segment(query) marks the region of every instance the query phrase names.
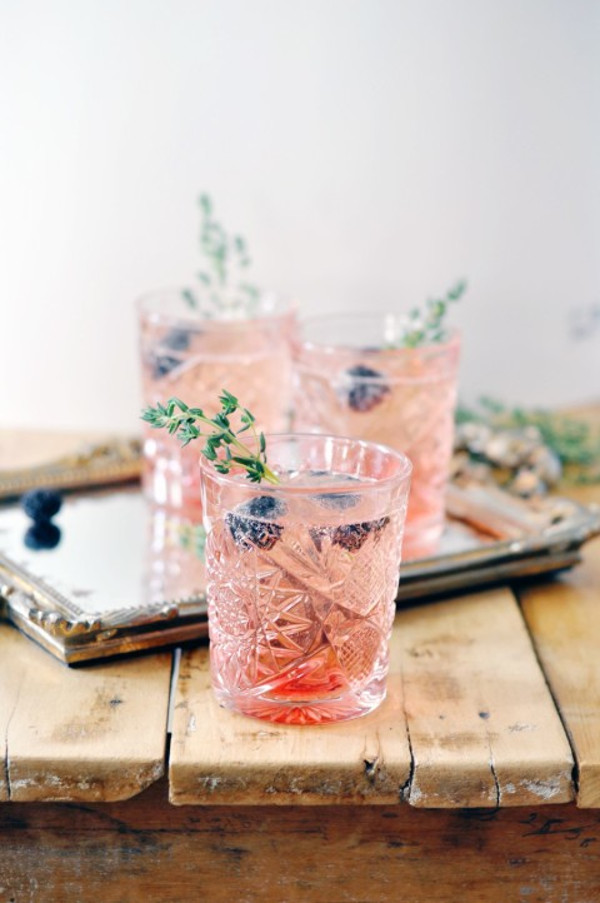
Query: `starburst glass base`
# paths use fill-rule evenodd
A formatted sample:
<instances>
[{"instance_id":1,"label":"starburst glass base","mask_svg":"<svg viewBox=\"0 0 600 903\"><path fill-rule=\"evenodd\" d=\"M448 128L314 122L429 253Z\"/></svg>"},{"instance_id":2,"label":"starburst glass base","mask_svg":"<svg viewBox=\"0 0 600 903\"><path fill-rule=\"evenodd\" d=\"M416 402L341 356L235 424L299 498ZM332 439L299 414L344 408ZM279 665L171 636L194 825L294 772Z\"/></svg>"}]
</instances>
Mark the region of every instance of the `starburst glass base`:
<instances>
[{"instance_id":1,"label":"starburst glass base","mask_svg":"<svg viewBox=\"0 0 600 903\"><path fill-rule=\"evenodd\" d=\"M347 692L327 698L313 698L277 699L267 694L245 693L232 693L223 688L215 687L215 694L220 706L248 716L271 722L294 725L323 724L348 720L368 714L373 711L382 703L386 695L385 678L373 682L359 692Z\"/></svg>"}]
</instances>

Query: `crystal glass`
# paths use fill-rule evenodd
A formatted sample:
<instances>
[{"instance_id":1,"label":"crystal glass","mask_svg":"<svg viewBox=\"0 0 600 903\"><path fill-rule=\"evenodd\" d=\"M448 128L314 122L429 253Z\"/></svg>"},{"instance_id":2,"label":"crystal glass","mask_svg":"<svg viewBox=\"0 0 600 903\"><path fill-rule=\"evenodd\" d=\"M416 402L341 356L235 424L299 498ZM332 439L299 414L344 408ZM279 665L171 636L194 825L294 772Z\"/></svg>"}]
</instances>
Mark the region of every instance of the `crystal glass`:
<instances>
[{"instance_id":1,"label":"crystal glass","mask_svg":"<svg viewBox=\"0 0 600 903\"><path fill-rule=\"evenodd\" d=\"M256 417L259 428L264 431L282 431L288 429L291 404L291 340L295 325L295 311L289 306L284 306L271 296L261 298L257 315L250 318L230 317L210 317L189 308L180 290L153 293L144 297L138 303L141 350L143 405L163 404L173 395L204 409L210 417L219 411L218 396L224 388L239 396ZM158 504L176 507L200 506L198 445L194 444L182 449L176 438L144 426L144 486L151 499Z\"/></svg>"},{"instance_id":2,"label":"crystal glass","mask_svg":"<svg viewBox=\"0 0 600 903\"><path fill-rule=\"evenodd\" d=\"M460 343L458 333L451 334L446 341L414 348L400 347L406 319L396 315L333 315L309 319L302 325L302 336L295 347L295 428L299 431L319 431L384 443L407 455L414 464L404 544L404 558L425 557L436 553L444 524L445 491L452 451Z\"/></svg>"},{"instance_id":3,"label":"crystal glass","mask_svg":"<svg viewBox=\"0 0 600 903\"><path fill-rule=\"evenodd\" d=\"M349 719L373 710L384 699L388 662L388 649L398 583L403 529L411 469L408 458L378 444L318 435L267 436L268 464L280 477L281 485L252 484L239 475L219 475L208 462L201 462L204 521L207 530L206 566L212 684L221 705L265 720L295 724L311 724Z\"/></svg>"}]
</instances>

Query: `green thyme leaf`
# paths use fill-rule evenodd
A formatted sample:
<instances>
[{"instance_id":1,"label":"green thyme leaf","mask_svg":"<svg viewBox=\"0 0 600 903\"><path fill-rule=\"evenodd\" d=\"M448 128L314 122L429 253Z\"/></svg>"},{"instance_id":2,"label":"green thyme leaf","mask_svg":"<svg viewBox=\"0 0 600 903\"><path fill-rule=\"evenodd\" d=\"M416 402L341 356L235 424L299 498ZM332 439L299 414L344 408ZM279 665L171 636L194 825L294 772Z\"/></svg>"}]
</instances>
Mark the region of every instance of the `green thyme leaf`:
<instances>
[{"instance_id":1,"label":"green thyme leaf","mask_svg":"<svg viewBox=\"0 0 600 903\"><path fill-rule=\"evenodd\" d=\"M443 298L433 299L428 300L423 311L416 308L409 313L409 326L395 347L403 347L414 348L427 344L445 341L448 335L445 321L448 313L449 305L458 301L463 296L467 289L467 281L460 280L448 290Z\"/></svg>"},{"instance_id":2,"label":"green thyme leaf","mask_svg":"<svg viewBox=\"0 0 600 903\"><path fill-rule=\"evenodd\" d=\"M209 195L204 193L199 197L198 202L201 214L200 233L200 249L203 260L203 266L197 277L204 288L211 291L203 294L204 310L208 316L213 315L206 307L207 302L219 313L233 310L249 316L256 310L260 297L260 289L241 278L246 272L251 263L245 239L238 234L229 236L223 227L214 218L214 206ZM187 288L182 294L188 305L194 309L198 309L202 306L196 296Z\"/></svg>"},{"instance_id":3,"label":"green thyme leaf","mask_svg":"<svg viewBox=\"0 0 600 903\"><path fill-rule=\"evenodd\" d=\"M202 436L205 440L202 453L213 465L219 473L228 474L235 464L245 469L247 479L253 482L260 482L264 479L273 484L279 484L279 479L267 465L265 437L263 433L258 434L255 427L255 418L248 409L242 407L235 396L223 389L219 399L223 408L211 419L205 415L202 408L189 406L179 398L170 398L167 403L146 408L140 417L153 428L166 429L170 435L176 435L183 447ZM238 435L251 429L255 442L256 452L241 442ZM243 426L234 430L230 418L236 414Z\"/></svg>"}]
</instances>

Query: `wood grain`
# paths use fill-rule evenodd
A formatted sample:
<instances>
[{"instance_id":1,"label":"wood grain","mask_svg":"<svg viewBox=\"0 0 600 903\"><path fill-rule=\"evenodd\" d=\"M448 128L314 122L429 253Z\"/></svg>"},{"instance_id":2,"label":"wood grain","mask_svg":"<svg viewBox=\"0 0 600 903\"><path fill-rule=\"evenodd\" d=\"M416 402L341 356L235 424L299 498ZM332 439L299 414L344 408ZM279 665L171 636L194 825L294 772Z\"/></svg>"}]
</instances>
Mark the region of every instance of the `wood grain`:
<instances>
[{"instance_id":1,"label":"wood grain","mask_svg":"<svg viewBox=\"0 0 600 903\"><path fill-rule=\"evenodd\" d=\"M410 777L411 760L403 712L400 677L395 663L399 662L399 645L396 637L391 648L392 670L387 699L378 711L352 722L333 725L302 727L276 725L244 717L219 708L210 689L207 649L184 653L177 689L170 759L170 798L173 803L260 804L289 804L374 803L397 802Z\"/></svg>"},{"instance_id":2,"label":"wood grain","mask_svg":"<svg viewBox=\"0 0 600 903\"><path fill-rule=\"evenodd\" d=\"M124 804L6 804L0 806L0 900L4 903L79 903L93 899L107 903L186 903L200 899L215 903L433 903L597 903L600 869L600 814L567 805L494 810L421 810L406 806L177 807L168 805L165 782L160 782Z\"/></svg>"},{"instance_id":3,"label":"wood grain","mask_svg":"<svg viewBox=\"0 0 600 903\"><path fill-rule=\"evenodd\" d=\"M574 797L571 751L515 601L510 591L499 590L403 612L397 616L392 636L389 695L380 709L368 717L338 725L314 728L281 727L235 715L216 706L210 687L206 649L185 653L177 691L170 762L171 800L175 803L263 804L274 803L384 803L406 799L418 807L509 806L568 801Z\"/></svg>"},{"instance_id":4,"label":"wood grain","mask_svg":"<svg viewBox=\"0 0 600 903\"><path fill-rule=\"evenodd\" d=\"M596 540L585 549L583 564L571 572L551 581L524 588L520 592L523 611L543 666L572 742L578 766L578 805L584 807L600 807L600 540Z\"/></svg>"},{"instance_id":5,"label":"wood grain","mask_svg":"<svg viewBox=\"0 0 600 903\"><path fill-rule=\"evenodd\" d=\"M417 807L447 807L518 806L571 800L574 795L571 751L513 595L507 590L499 589L403 612L395 625L403 639L403 673L405 708L414 763L408 801Z\"/></svg>"},{"instance_id":6,"label":"wood grain","mask_svg":"<svg viewBox=\"0 0 600 903\"><path fill-rule=\"evenodd\" d=\"M58 662L8 625L0 625L0 734L4 739L4 763L0 788L2 798L14 801L51 800L106 801L132 797L163 774L171 659L170 653L74 670Z\"/></svg>"}]
</instances>

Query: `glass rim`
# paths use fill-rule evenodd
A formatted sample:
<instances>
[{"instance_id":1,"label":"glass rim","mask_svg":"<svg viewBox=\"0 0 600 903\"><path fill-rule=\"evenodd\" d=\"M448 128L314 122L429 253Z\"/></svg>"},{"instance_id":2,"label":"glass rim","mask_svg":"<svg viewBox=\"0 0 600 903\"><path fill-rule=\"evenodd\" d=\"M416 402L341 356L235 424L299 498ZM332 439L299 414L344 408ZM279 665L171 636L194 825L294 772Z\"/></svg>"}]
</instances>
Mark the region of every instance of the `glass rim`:
<instances>
[{"instance_id":1,"label":"glass rim","mask_svg":"<svg viewBox=\"0 0 600 903\"><path fill-rule=\"evenodd\" d=\"M381 443L345 436L317 433L269 433L265 434L267 452L268 456L270 442L307 440L340 443L367 448L381 453L396 460L399 466L398 472L380 479L362 479L358 477L348 484L322 482L317 486L300 486L285 483L273 484L266 481L255 483L248 480L239 472L235 475L222 474L215 470L214 463L207 459L200 453L200 472L221 485L239 488L262 495L266 493L284 493L299 496L310 496L325 493L330 494L367 493L405 481L412 475L413 464L406 454Z\"/></svg>"},{"instance_id":2,"label":"glass rim","mask_svg":"<svg viewBox=\"0 0 600 903\"><path fill-rule=\"evenodd\" d=\"M347 323L354 321L358 323L372 322L383 322L386 317L400 318L406 314L389 310L370 311L347 312L341 311L322 314L316 314L299 319L299 334L298 343L302 349L310 351L314 350L330 354L339 353L340 350L359 351L366 354L378 354L382 352L394 352L406 355L427 352L433 353L443 351L450 347L460 345L461 332L458 328L453 326L446 331L446 339L436 342L429 342L413 347L400 346L391 348L354 345L341 341L337 343L304 338L303 334L304 330L308 325L341 322ZM357 377L358 380L367 380L379 381L380 377Z\"/></svg>"},{"instance_id":3,"label":"glass rim","mask_svg":"<svg viewBox=\"0 0 600 903\"><path fill-rule=\"evenodd\" d=\"M207 316L200 311L193 310L177 312L166 310L161 310L157 303L162 299L177 298L181 300L185 286L170 286L162 288L149 290L138 296L135 302L135 308L139 316L146 316L148 320L158 322L168 320L170 324L177 323L188 327L192 324L201 324L203 330L210 329L231 329L242 328L250 323L257 323L273 321L284 321L296 315L297 303L290 298L273 291L264 291L259 293L259 298L273 298L274 304L272 311L260 311L249 316L213 317ZM153 308L153 303L157 304L157 308Z\"/></svg>"}]
</instances>

